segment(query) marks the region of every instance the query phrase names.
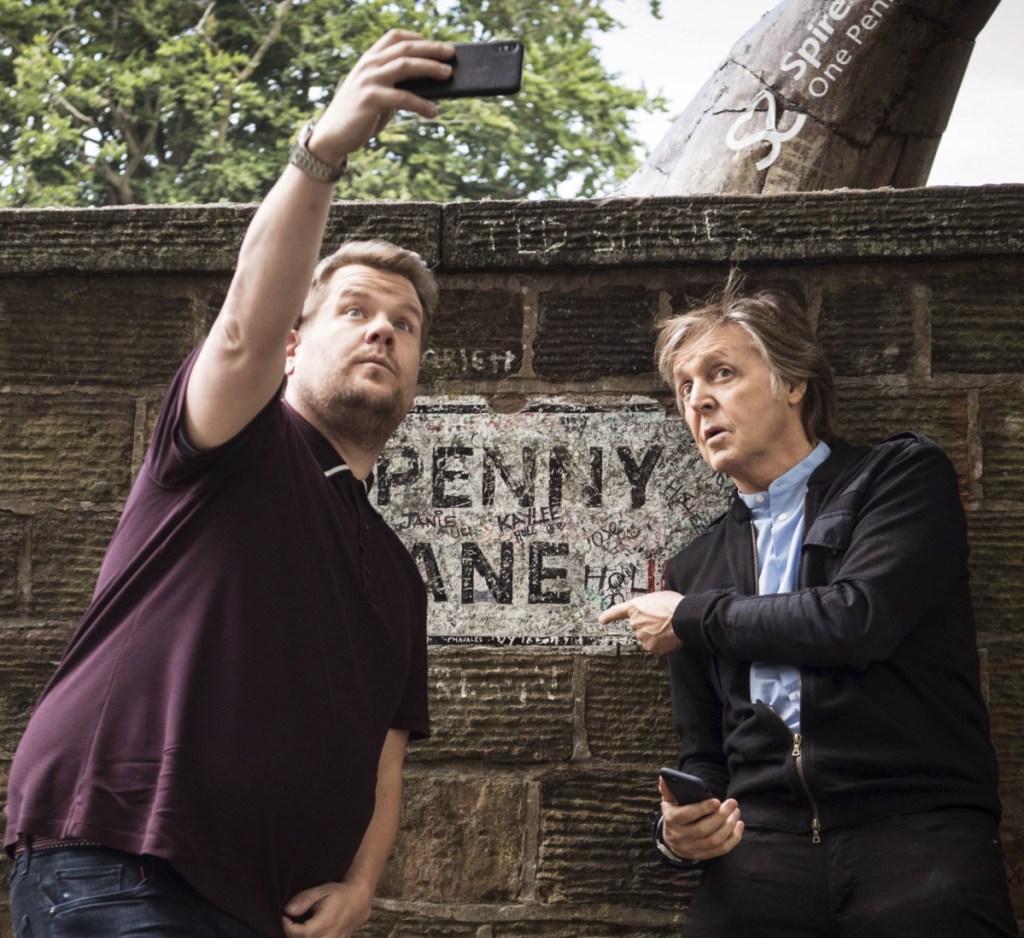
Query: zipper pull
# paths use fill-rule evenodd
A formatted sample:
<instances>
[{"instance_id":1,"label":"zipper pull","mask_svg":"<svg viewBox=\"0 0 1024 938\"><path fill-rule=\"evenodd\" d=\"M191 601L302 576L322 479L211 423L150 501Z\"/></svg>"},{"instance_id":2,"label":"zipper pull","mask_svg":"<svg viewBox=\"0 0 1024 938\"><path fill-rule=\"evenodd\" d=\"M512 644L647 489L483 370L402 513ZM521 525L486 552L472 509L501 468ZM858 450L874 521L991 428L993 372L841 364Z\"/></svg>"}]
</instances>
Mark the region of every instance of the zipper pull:
<instances>
[{"instance_id":1,"label":"zipper pull","mask_svg":"<svg viewBox=\"0 0 1024 938\"><path fill-rule=\"evenodd\" d=\"M812 822L812 844L819 845L822 843L820 830L821 830L820 820L816 815Z\"/></svg>"},{"instance_id":2,"label":"zipper pull","mask_svg":"<svg viewBox=\"0 0 1024 938\"><path fill-rule=\"evenodd\" d=\"M792 754L793 757L798 759L801 755L801 734L795 733L793 738L794 738Z\"/></svg>"}]
</instances>

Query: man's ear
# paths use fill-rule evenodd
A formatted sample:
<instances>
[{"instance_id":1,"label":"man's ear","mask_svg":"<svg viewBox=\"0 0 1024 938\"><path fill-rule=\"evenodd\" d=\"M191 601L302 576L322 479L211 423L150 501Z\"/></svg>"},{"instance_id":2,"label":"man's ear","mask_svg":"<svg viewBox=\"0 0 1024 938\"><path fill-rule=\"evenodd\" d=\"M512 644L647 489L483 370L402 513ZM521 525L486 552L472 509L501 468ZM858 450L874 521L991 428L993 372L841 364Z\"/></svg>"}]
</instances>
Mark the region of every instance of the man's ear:
<instances>
[{"instance_id":1,"label":"man's ear","mask_svg":"<svg viewBox=\"0 0 1024 938\"><path fill-rule=\"evenodd\" d=\"M293 374L295 365L295 355L297 348L301 341L300 333L295 329L291 329L289 335L286 350L285 375L289 376Z\"/></svg>"},{"instance_id":2,"label":"man's ear","mask_svg":"<svg viewBox=\"0 0 1024 938\"><path fill-rule=\"evenodd\" d=\"M796 384L787 383L787 400L792 405L799 404L803 399L807 390L807 382L803 381Z\"/></svg>"}]
</instances>

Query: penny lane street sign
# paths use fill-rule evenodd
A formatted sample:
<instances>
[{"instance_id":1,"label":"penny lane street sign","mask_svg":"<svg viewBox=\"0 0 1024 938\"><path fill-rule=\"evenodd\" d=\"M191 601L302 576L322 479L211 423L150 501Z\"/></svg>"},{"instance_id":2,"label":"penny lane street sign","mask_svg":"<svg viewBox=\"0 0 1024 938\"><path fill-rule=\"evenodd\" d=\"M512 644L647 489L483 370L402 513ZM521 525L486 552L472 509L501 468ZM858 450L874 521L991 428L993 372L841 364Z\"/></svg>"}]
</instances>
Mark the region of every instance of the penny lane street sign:
<instances>
[{"instance_id":1,"label":"penny lane street sign","mask_svg":"<svg viewBox=\"0 0 1024 938\"><path fill-rule=\"evenodd\" d=\"M494 413L487 404L470 399L458 403L422 398L393 437L378 463L372 494L379 510L406 544L420 568L428 593L430 642L437 644L520 644L575 645L633 643L632 634L622 622L601 627L596 618L607 606L659 588L665 562L724 509L728 484L704 466L681 419L667 419L661 405L643 398L611 409L554 401L514 414Z\"/></svg>"}]
</instances>

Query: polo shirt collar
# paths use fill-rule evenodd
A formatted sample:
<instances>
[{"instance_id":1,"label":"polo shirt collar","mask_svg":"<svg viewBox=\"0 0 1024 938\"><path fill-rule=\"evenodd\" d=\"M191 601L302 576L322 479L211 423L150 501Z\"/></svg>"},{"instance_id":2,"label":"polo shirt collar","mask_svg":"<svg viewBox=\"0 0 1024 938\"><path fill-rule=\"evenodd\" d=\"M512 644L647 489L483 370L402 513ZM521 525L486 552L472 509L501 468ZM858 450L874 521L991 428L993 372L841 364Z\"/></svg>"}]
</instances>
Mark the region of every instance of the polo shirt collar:
<instances>
[{"instance_id":1,"label":"polo shirt collar","mask_svg":"<svg viewBox=\"0 0 1024 938\"><path fill-rule=\"evenodd\" d=\"M340 475L352 478L350 468L323 434L282 398L286 414L303 438L327 478L337 480ZM373 485L373 476L372 472L367 478L361 481L362 486L367 494Z\"/></svg>"}]
</instances>

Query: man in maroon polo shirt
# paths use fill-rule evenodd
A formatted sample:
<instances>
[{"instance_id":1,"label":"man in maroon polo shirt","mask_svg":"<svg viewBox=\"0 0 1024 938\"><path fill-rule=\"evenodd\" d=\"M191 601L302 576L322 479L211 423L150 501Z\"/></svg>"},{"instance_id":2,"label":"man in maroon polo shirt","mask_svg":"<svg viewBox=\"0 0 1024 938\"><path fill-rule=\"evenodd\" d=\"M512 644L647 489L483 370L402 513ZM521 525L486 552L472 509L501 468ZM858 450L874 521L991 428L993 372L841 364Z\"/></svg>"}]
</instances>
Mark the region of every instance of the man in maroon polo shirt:
<instances>
[{"instance_id":1,"label":"man in maroon polo shirt","mask_svg":"<svg viewBox=\"0 0 1024 938\"><path fill-rule=\"evenodd\" d=\"M452 46L393 30L362 56L315 127L303 133L288 166L250 224L224 306L205 341L185 362L168 391L149 451L103 563L92 602L30 721L11 768L5 846L16 858L11 887L15 929L36 935L131 935L348 936L368 918L374 891L397 831L406 740L427 735L425 591L415 563L367 500L372 465L413 402L420 356L438 289L420 257L381 241L351 243L316 266L333 190L346 158L381 130L398 108L434 118L436 106L394 85L408 78L447 78Z\"/></svg>"}]
</instances>

